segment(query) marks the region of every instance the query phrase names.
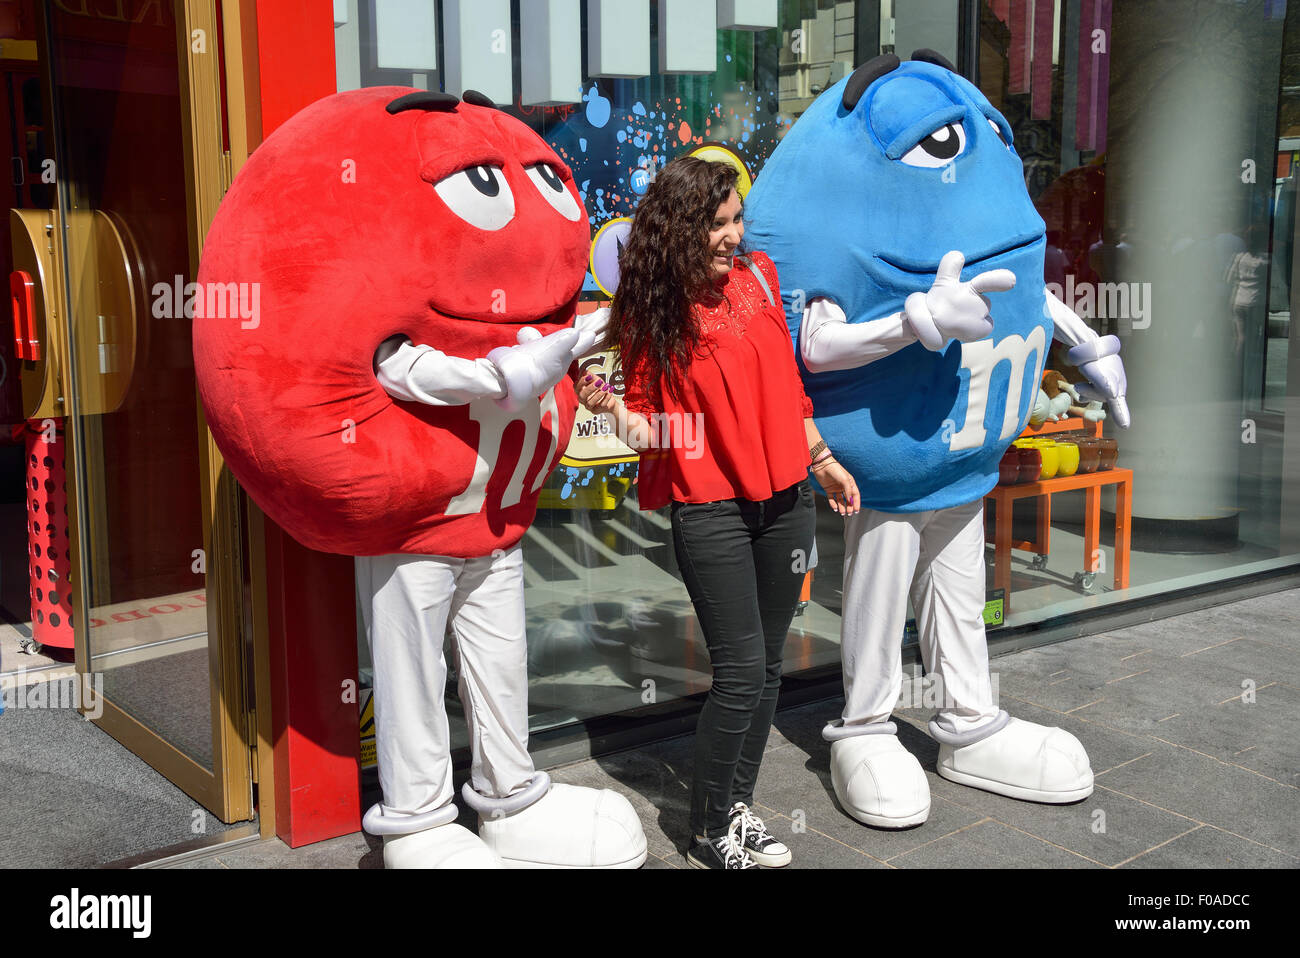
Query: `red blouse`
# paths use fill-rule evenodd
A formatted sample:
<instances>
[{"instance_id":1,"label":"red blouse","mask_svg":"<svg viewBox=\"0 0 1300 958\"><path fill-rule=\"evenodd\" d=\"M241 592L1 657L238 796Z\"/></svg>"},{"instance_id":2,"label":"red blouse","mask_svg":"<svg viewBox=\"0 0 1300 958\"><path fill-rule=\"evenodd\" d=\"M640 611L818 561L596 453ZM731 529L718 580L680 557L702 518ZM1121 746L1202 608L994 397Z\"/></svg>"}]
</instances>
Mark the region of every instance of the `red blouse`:
<instances>
[{"instance_id":1,"label":"red blouse","mask_svg":"<svg viewBox=\"0 0 1300 958\"><path fill-rule=\"evenodd\" d=\"M720 286L722 300L712 307L696 303L692 308L700 326L700 346L681 379L681 398L674 399L660 380L652 390L641 378L627 381L625 407L650 419L653 442L662 449L642 453L638 486L640 509L662 508L670 499L682 502L704 502L734 498L761 501L805 479L810 461L804 421L814 410L802 387L773 264L764 252L749 254L771 287L774 306L749 268L738 259Z\"/></svg>"}]
</instances>

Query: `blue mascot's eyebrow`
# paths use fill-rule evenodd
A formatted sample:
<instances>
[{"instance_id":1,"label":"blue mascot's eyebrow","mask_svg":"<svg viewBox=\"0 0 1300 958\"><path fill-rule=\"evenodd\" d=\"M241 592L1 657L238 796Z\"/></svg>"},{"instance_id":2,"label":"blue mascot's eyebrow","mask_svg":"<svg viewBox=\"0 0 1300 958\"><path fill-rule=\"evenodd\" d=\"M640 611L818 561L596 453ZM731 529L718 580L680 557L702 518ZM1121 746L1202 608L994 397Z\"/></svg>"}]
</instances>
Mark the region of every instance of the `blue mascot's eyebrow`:
<instances>
[{"instance_id":1,"label":"blue mascot's eyebrow","mask_svg":"<svg viewBox=\"0 0 1300 958\"><path fill-rule=\"evenodd\" d=\"M967 114L966 108L958 105L953 106L933 112L915 121L898 134L886 147L885 152L890 159L897 160L928 136L948 124L959 123Z\"/></svg>"}]
</instances>

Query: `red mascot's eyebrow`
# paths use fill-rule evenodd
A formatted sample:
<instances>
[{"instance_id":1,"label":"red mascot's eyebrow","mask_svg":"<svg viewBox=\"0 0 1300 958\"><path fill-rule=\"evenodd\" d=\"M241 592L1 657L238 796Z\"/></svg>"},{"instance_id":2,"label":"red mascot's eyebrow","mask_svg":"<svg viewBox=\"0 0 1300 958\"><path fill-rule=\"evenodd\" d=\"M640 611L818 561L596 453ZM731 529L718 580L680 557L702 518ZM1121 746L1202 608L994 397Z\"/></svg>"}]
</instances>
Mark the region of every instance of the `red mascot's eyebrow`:
<instances>
[{"instance_id":1,"label":"red mascot's eyebrow","mask_svg":"<svg viewBox=\"0 0 1300 958\"><path fill-rule=\"evenodd\" d=\"M434 156L422 164L420 170L420 177L430 183L436 183L449 176L463 170L479 166L504 167L507 161L505 154L487 144L481 144L476 148L469 148L458 151L450 151Z\"/></svg>"},{"instance_id":2,"label":"red mascot's eyebrow","mask_svg":"<svg viewBox=\"0 0 1300 958\"><path fill-rule=\"evenodd\" d=\"M397 98L387 104L386 109L389 114L396 114L405 110L420 109L427 110L450 111L455 109L460 102L458 98L453 95L435 91L416 91Z\"/></svg>"},{"instance_id":3,"label":"red mascot's eyebrow","mask_svg":"<svg viewBox=\"0 0 1300 958\"><path fill-rule=\"evenodd\" d=\"M504 115L494 109L462 105L456 111L432 113L418 123L416 137L421 161L420 176L428 182L435 183L461 170L482 165L502 167L511 160L525 167L538 163L546 163L554 167L564 180L573 180L570 170L540 138L525 129L521 130Z\"/></svg>"}]
</instances>

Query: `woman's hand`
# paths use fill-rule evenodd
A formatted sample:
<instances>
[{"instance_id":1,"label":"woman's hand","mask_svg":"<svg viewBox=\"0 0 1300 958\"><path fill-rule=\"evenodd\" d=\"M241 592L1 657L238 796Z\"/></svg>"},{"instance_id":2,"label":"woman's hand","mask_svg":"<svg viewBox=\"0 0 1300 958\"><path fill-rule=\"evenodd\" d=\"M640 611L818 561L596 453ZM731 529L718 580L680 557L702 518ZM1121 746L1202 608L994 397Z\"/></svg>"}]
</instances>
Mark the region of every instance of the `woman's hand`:
<instances>
[{"instance_id":1,"label":"woman's hand","mask_svg":"<svg viewBox=\"0 0 1300 958\"><path fill-rule=\"evenodd\" d=\"M813 472L825 492L832 509L842 516L855 515L860 509L860 505L858 489L852 475L831 457L813 466Z\"/></svg>"},{"instance_id":2,"label":"woman's hand","mask_svg":"<svg viewBox=\"0 0 1300 958\"><path fill-rule=\"evenodd\" d=\"M597 376L589 374L576 382L578 399L586 409L595 414L616 412L619 401L612 391L612 386Z\"/></svg>"}]
</instances>

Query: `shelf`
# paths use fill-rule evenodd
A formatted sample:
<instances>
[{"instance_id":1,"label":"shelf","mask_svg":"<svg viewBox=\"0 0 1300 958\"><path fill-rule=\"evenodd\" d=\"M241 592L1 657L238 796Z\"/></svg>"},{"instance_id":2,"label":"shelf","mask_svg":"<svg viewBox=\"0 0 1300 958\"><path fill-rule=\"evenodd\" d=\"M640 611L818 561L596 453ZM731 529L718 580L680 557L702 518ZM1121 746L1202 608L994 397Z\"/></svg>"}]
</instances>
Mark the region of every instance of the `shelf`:
<instances>
[{"instance_id":1,"label":"shelf","mask_svg":"<svg viewBox=\"0 0 1300 958\"><path fill-rule=\"evenodd\" d=\"M1065 432L1082 431L1099 438L1102 434L1102 422L1089 422L1080 417L1073 417L1055 422L1044 422L1041 426L1035 427L1031 425L1027 426L1018 438L1028 438Z\"/></svg>"}]
</instances>

